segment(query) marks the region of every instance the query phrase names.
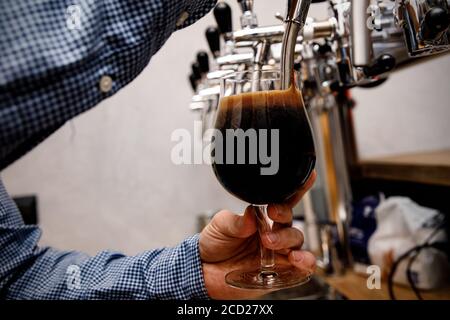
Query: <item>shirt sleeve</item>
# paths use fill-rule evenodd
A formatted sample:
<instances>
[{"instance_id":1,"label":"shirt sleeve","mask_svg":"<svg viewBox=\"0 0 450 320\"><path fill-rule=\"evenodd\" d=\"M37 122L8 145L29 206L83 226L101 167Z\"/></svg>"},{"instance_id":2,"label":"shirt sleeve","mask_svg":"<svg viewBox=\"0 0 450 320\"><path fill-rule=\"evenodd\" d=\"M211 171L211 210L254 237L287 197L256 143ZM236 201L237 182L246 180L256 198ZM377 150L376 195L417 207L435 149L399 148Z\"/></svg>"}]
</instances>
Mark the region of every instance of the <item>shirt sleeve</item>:
<instances>
[{"instance_id":1,"label":"shirt sleeve","mask_svg":"<svg viewBox=\"0 0 450 320\"><path fill-rule=\"evenodd\" d=\"M38 227L24 225L17 208L7 194L0 179L0 298L9 299L147 299L209 299L204 284L198 245L198 235L188 238L176 247L153 250L134 256L127 256L113 251L104 251L93 257L74 251L61 251L50 248L38 248L37 243L41 233Z\"/></svg>"},{"instance_id":2,"label":"shirt sleeve","mask_svg":"<svg viewBox=\"0 0 450 320\"><path fill-rule=\"evenodd\" d=\"M31 1L1 0L0 5L0 123L0 170L30 150L70 119L94 106L117 92L135 78L174 31L192 24L214 6L216 0L145 0L137 1L49 0ZM16 208L0 182L0 297L20 299L175 299L206 298L198 249L198 235L188 239L176 247L149 251L133 257L128 257L118 253L106 251L93 257L77 252L60 251L50 248L39 248L37 244L41 233L38 227L24 225Z\"/></svg>"},{"instance_id":3,"label":"shirt sleeve","mask_svg":"<svg viewBox=\"0 0 450 320\"><path fill-rule=\"evenodd\" d=\"M215 4L217 0L142 0L138 1L50 0L31 1L1 0L0 5L0 106L0 170L27 152L63 125L66 121L91 108L117 92L135 78L144 68L173 32L190 25L209 11Z\"/></svg>"}]
</instances>

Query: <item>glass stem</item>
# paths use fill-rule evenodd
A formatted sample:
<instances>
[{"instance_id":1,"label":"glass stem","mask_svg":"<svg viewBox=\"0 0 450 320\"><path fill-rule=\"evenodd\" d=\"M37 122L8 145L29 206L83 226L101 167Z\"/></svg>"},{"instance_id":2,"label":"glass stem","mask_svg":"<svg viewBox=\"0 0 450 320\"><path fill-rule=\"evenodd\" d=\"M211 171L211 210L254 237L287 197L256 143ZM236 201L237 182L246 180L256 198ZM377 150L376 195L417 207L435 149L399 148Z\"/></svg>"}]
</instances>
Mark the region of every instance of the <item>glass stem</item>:
<instances>
[{"instance_id":1,"label":"glass stem","mask_svg":"<svg viewBox=\"0 0 450 320\"><path fill-rule=\"evenodd\" d=\"M258 226L258 230L260 238L266 233L272 231L273 221L269 220L267 209L267 205L253 205L256 214ZM274 250L268 249L262 245L261 239L260 242L261 264L261 272L269 274L274 273L275 261L275 254Z\"/></svg>"}]
</instances>

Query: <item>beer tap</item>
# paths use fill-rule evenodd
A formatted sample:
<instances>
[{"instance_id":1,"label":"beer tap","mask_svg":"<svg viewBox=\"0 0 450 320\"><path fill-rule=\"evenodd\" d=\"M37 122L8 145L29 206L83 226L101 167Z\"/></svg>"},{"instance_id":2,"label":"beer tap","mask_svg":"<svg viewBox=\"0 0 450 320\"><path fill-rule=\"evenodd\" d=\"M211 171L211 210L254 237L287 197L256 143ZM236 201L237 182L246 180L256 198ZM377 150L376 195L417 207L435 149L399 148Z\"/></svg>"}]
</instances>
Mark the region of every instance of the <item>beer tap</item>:
<instances>
[{"instance_id":1,"label":"beer tap","mask_svg":"<svg viewBox=\"0 0 450 320\"><path fill-rule=\"evenodd\" d=\"M202 78L202 77L199 64L196 62L191 65L191 72L189 76L189 80L191 87L192 88L195 93L197 89Z\"/></svg>"},{"instance_id":2,"label":"beer tap","mask_svg":"<svg viewBox=\"0 0 450 320\"><path fill-rule=\"evenodd\" d=\"M297 43L297 38L306 21L307 16L311 2L311 0L288 0L287 5L287 12L284 24L285 24L285 30L282 42L281 67L281 85L282 89L288 89L291 83L291 75L294 64L295 47Z\"/></svg>"},{"instance_id":3,"label":"beer tap","mask_svg":"<svg viewBox=\"0 0 450 320\"><path fill-rule=\"evenodd\" d=\"M237 66L243 64L247 65L253 63L253 54L247 53L233 54L234 44L232 33L231 9L225 2L219 2L213 12L217 23L219 27L209 27L205 33L209 47L214 57L219 68ZM208 77L208 79L214 79L227 73L220 72L216 72ZM221 50L220 38L222 34L225 42L225 49ZM254 42L247 42L241 46L244 47L251 47ZM223 54L220 53L224 50Z\"/></svg>"},{"instance_id":4,"label":"beer tap","mask_svg":"<svg viewBox=\"0 0 450 320\"><path fill-rule=\"evenodd\" d=\"M214 27L210 27L206 30L205 34L210 50L214 58L216 58L220 57L220 34L218 28Z\"/></svg>"},{"instance_id":5,"label":"beer tap","mask_svg":"<svg viewBox=\"0 0 450 320\"><path fill-rule=\"evenodd\" d=\"M242 11L242 15L240 18L241 25L242 29L249 28L253 28L258 26L257 16L256 15L253 11L254 0L237 0L240 5Z\"/></svg>"},{"instance_id":6,"label":"beer tap","mask_svg":"<svg viewBox=\"0 0 450 320\"><path fill-rule=\"evenodd\" d=\"M234 44L232 40L232 15L231 8L226 2L220 1L216 6L213 11L213 13L217 23L219 31L223 38L225 43L223 49L223 54L232 54L234 49Z\"/></svg>"},{"instance_id":7,"label":"beer tap","mask_svg":"<svg viewBox=\"0 0 450 320\"><path fill-rule=\"evenodd\" d=\"M202 75L203 75L207 74L210 70L209 59L208 55L205 51L201 51L197 53L197 62L200 68L200 71Z\"/></svg>"},{"instance_id":8,"label":"beer tap","mask_svg":"<svg viewBox=\"0 0 450 320\"><path fill-rule=\"evenodd\" d=\"M222 57L220 57L216 60L218 65L220 66L233 65L238 65L242 64L249 65L253 63L254 58L254 54L252 53L237 53L239 54L234 54L226 55Z\"/></svg>"},{"instance_id":9,"label":"beer tap","mask_svg":"<svg viewBox=\"0 0 450 320\"><path fill-rule=\"evenodd\" d=\"M201 80L202 76L202 74L200 66L198 62L195 62L191 64L191 70L193 75L196 80Z\"/></svg>"},{"instance_id":10,"label":"beer tap","mask_svg":"<svg viewBox=\"0 0 450 320\"><path fill-rule=\"evenodd\" d=\"M191 73L189 76L189 80L191 87L194 92L196 92L197 86L197 80L194 75L194 74Z\"/></svg>"}]
</instances>

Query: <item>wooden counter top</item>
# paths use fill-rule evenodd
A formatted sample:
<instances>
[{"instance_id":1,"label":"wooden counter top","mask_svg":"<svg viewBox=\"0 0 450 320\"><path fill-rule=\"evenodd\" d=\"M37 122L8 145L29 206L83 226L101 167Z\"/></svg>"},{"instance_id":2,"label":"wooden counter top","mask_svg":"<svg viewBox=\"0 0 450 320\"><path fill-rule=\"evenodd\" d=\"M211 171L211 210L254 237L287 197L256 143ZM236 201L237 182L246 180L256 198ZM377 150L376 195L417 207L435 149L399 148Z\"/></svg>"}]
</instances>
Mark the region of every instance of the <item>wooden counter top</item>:
<instances>
[{"instance_id":1,"label":"wooden counter top","mask_svg":"<svg viewBox=\"0 0 450 320\"><path fill-rule=\"evenodd\" d=\"M394 180L414 182L437 185L450 186L450 150L438 150L438 151L415 153L379 158L361 159L356 166L362 177L367 178Z\"/></svg>"},{"instance_id":2,"label":"wooden counter top","mask_svg":"<svg viewBox=\"0 0 450 320\"><path fill-rule=\"evenodd\" d=\"M381 283L381 289L375 289L371 290L367 288L366 282L367 278L363 275L358 274L352 271L348 271L344 276L324 276L322 277L328 284L346 297L351 300L389 300L388 286L386 281ZM450 285L448 286L437 290L427 291L420 291L424 300L450 300ZM395 295L398 300L415 300L417 299L413 291L407 287L395 285L394 290Z\"/></svg>"}]
</instances>

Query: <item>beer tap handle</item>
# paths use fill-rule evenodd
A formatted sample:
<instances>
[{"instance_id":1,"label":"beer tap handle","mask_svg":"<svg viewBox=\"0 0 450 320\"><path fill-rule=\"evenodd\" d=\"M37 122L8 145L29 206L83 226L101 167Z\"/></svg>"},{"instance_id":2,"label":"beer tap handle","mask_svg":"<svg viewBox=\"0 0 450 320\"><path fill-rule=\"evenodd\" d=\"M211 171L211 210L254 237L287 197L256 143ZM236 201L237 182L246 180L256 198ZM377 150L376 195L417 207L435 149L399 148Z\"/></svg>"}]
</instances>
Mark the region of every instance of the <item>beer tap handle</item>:
<instances>
[{"instance_id":1,"label":"beer tap handle","mask_svg":"<svg viewBox=\"0 0 450 320\"><path fill-rule=\"evenodd\" d=\"M200 80L202 77L201 69L199 63L197 62L193 62L191 66L192 72L196 80Z\"/></svg>"},{"instance_id":2,"label":"beer tap handle","mask_svg":"<svg viewBox=\"0 0 450 320\"><path fill-rule=\"evenodd\" d=\"M365 75L371 77L377 76L384 73L391 71L395 67L396 63L396 61L394 57L388 54L383 54L375 60L375 61L371 66L363 68Z\"/></svg>"},{"instance_id":3,"label":"beer tap handle","mask_svg":"<svg viewBox=\"0 0 450 320\"><path fill-rule=\"evenodd\" d=\"M199 64L201 73L204 74L208 73L210 69L209 64L209 59L208 54L204 51L199 51L197 55L197 63Z\"/></svg>"},{"instance_id":4,"label":"beer tap handle","mask_svg":"<svg viewBox=\"0 0 450 320\"><path fill-rule=\"evenodd\" d=\"M216 6L213 11L217 24L221 34L226 38L228 34L232 32L232 17L231 8L227 3L223 2L219 2Z\"/></svg>"},{"instance_id":5,"label":"beer tap handle","mask_svg":"<svg viewBox=\"0 0 450 320\"><path fill-rule=\"evenodd\" d=\"M205 33L209 47L214 57L216 58L220 56L220 35L219 30L215 27L209 27L206 31L206 33Z\"/></svg>"},{"instance_id":6,"label":"beer tap handle","mask_svg":"<svg viewBox=\"0 0 450 320\"><path fill-rule=\"evenodd\" d=\"M189 76L189 80L192 90L195 92L197 88L197 80L195 76L191 73Z\"/></svg>"}]
</instances>

